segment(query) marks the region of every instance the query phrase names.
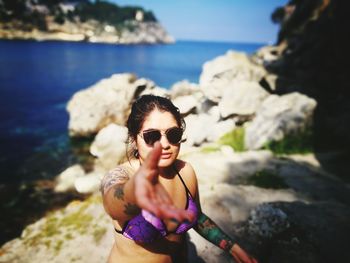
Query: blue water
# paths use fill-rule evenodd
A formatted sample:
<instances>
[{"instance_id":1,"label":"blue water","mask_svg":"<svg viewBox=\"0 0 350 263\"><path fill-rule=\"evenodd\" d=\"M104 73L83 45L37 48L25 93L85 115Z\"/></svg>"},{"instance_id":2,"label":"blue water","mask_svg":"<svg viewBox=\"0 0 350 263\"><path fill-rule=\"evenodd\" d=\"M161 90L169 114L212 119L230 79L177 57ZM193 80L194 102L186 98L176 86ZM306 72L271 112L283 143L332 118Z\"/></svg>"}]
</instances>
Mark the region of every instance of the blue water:
<instances>
[{"instance_id":1,"label":"blue water","mask_svg":"<svg viewBox=\"0 0 350 263\"><path fill-rule=\"evenodd\" d=\"M252 53L263 44L223 43L180 41L173 45L117 45L63 42L9 41L0 41L0 183L28 180L49 178L64 169L71 163L75 162L67 133L68 115L65 110L66 104L74 93L95 83L116 73L131 72L138 76L151 79L158 85L165 88L170 88L175 82L186 79L192 82L198 82L203 63L225 53L230 49Z\"/></svg>"}]
</instances>

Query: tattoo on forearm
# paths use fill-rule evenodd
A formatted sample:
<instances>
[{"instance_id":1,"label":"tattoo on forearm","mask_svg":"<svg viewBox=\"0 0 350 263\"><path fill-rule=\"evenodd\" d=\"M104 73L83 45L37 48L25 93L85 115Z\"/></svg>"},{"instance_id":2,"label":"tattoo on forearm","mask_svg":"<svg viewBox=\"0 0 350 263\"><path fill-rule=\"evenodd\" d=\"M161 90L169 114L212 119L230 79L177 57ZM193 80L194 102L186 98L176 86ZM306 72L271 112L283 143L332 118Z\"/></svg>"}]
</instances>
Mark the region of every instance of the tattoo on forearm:
<instances>
[{"instance_id":1,"label":"tattoo on forearm","mask_svg":"<svg viewBox=\"0 0 350 263\"><path fill-rule=\"evenodd\" d=\"M126 182L129 178L128 172L123 168L122 167L118 167L113 170L112 170L105 175L101 182L100 190L102 194L106 193L111 187L117 184L122 184ZM119 197L120 195L123 199L123 195L124 193L123 192L118 195Z\"/></svg>"},{"instance_id":2,"label":"tattoo on forearm","mask_svg":"<svg viewBox=\"0 0 350 263\"><path fill-rule=\"evenodd\" d=\"M226 235L211 219L204 214L201 214L198 220L198 224L197 229L198 233L200 234L209 241L223 249L223 250L228 251L233 247L234 243L233 239Z\"/></svg>"},{"instance_id":3,"label":"tattoo on forearm","mask_svg":"<svg viewBox=\"0 0 350 263\"><path fill-rule=\"evenodd\" d=\"M140 209L136 204L128 203L124 205L124 213L127 215L134 215L139 213Z\"/></svg>"}]
</instances>

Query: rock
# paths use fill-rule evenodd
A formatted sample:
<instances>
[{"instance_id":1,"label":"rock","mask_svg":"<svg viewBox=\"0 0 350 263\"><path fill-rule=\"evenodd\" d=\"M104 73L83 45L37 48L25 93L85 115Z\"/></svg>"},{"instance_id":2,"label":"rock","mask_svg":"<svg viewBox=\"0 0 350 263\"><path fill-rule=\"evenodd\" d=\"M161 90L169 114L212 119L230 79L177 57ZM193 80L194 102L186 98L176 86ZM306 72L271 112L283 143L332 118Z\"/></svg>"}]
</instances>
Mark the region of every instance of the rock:
<instances>
[{"instance_id":1,"label":"rock","mask_svg":"<svg viewBox=\"0 0 350 263\"><path fill-rule=\"evenodd\" d=\"M189 145L193 145L197 146L205 142L210 132L210 128L209 130L208 127L213 127L216 123L216 118L208 114L202 114L198 115L190 114L192 115L188 115L185 119L186 125L186 129L184 135L186 139L185 143Z\"/></svg>"},{"instance_id":2,"label":"rock","mask_svg":"<svg viewBox=\"0 0 350 263\"><path fill-rule=\"evenodd\" d=\"M263 204L258 206L250 212L250 216L248 222L248 231L253 235L257 235L266 238L270 238L277 234L281 233L290 227L290 223L288 221L287 216L282 210L278 208L274 208L274 207L268 204Z\"/></svg>"},{"instance_id":3,"label":"rock","mask_svg":"<svg viewBox=\"0 0 350 263\"><path fill-rule=\"evenodd\" d=\"M231 119L220 121L220 116L218 107L214 106L206 113L202 113L197 115L193 114L188 115L185 119L186 124L186 128L184 136L186 139L186 145L191 146L198 146L205 142L212 142L216 141L225 134L231 131L235 128L235 122Z\"/></svg>"},{"instance_id":4,"label":"rock","mask_svg":"<svg viewBox=\"0 0 350 263\"><path fill-rule=\"evenodd\" d=\"M199 79L200 86L209 86L216 82L220 83L225 84L226 81L230 82L233 80L240 80L260 82L260 79L267 73L263 67L253 64L245 53L236 52L232 51L228 51L225 55L218 57L211 61L206 62L203 66L203 69Z\"/></svg>"},{"instance_id":5,"label":"rock","mask_svg":"<svg viewBox=\"0 0 350 263\"><path fill-rule=\"evenodd\" d=\"M349 206L330 202L318 202L309 204L302 202L275 202L266 204L261 207L269 207L265 211L262 216L255 217L254 226L257 226L258 232L254 231L251 233L251 223L252 217L246 222L242 226L239 230L239 236L249 239L252 245L252 251L260 255L261 261L265 262L276 263L280 262L289 263L297 262L306 263L347 262L350 260L350 256L346 253L350 239L348 234L350 230L347 218L350 216L350 211ZM263 224L267 232L261 232Z\"/></svg>"},{"instance_id":6,"label":"rock","mask_svg":"<svg viewBox=\"0 0 350 263\"><path fill-rule=\"evenodd\" d=\"M104 79L92 86L84 90L75 93L68 103L67 108L70 117L69 120L69 134L72 136L89 136L96 133L101 129L111 123L121 124L124 125L131 102L135 95L148 86L144 82L141 87L133 74L116 74L107 79Z\"/></svg>"},{"instance_id":7,"label":"rock","mask_svg":"<svg viewBox=\"0 0 350 263\"><path fill-rule=\"evenodd\" d=\"M77 178L75 181L74 185L77 192L84 194L98 192L101 182L102 174L90 173L86 175L87 176Z\"/></svg>"},{"instance_id":8,"label":"rock","mask_svg":"<svg viewBox=\"0 0 350 263\"><path fill-rule=\"evenodd\" d=\"M0 258L0 262L24 263L45 262L53 262L57 263L72 262L84 262L89 263L102 262L106 262L114 240L113 238L114 232L110 219L103 209L100 194L91 197L83 202L75 201L70 204L65 208L51 213L37 222L26 227L22 234L21 238L15 239L5 244L1 249Z\"/></svg>"},{"instance_id":9,"label":"rock","mask_svg":"<svg viewBox=\"0 0 350 263\"><path fill-rule=\"evenodd\" d=\"M208 134L205 141L214 142L218 140L224 135L229 132L230 132L236 128L235 123L232 119L228 119L228 120L218 122L208 129L207 128Z\"/></svg>"},{"instance_id":10,"label":"rock","mask_svg":"<svg viewBox=\"0 0 350 263\"><path fill-rule=\"evenodd\" d=\"M170 96L168 90L165 89L160 87L155 87L151 89L148 89L144 91L140 94L140 96L145 95L149 95L149 94L157 96L165 97L169 97Z\"/></svg>"},{"instance_id":11,"label":"rock","mask_svg":"<svg viewBox=\"0 0 350 263\"><path fill-rule=\"evenodd\" d=\"M186 115L193 111L197 106L199 102L191 95L186 95L188 96L179 96L172 101L175 106L179 108L181 115Z\"/></svg>"},{"instance_id":12,"label":"rock","mask_svg":"<svg viewBox=\"0 0 350 263\"><path fill-rule=\"evenodd\" d=\"M197 174L199 185L215 185L219 183L228 183L232 184L236 182L238 178L245 177L254 174L258 171L271 166L272 153L268 151L251 151L239 153L235 153L232 155L225 155L220 152L203 153L198 151L181 157L192 164Z\"/></svg>"},{"instance_id":13,"label":"rock","mask_svg":"<svg viewBox=\"0 0 350 263\"><path fill-rule=\"evenodd\" d=\"M198 84L188 82L188 80L182 80L184 81L180 81L172 85L172 86L170 89L171 95L171 99L173 100L177 98L177 97L191 95L198 99L202 98L203 97L203 93L200 88Z\"/></svg>"},{"instance_id":14,"label":"rock","mask_svg":"<svg viewBox=\"0 0 350 263\"><path fill-rule=\"evenodd\" d=\"M197 114L209 114L213 116L216 116L217 120L218 122L220 118L220 114L219 109L217 105L219 103L216 103L213 101L207 98L203 98L197 107L196 112L197 110Z\"/></svg>"},{"instance_id":15,"label":"rock","mask_svg":"<svg viewBox=\"0 0 350 263\"><path fill-rule=\"evenodd\" d=\"M310 200L319 201L331 201L344 204L350 206L350 187L337 177L323 170L319 163L314 161L315 157L312 153L307 155L297 155L287 156L282 159L273 159L271 163L271 167L276 174L282 178L289 187Z\"/></svg>"},{"instance_id":16,"label":"rock","mask_svg":"<svg viewBox=\"0 0 350 263\"><path fill-rule=\"evenodd\" d=\"M199 186L202 210L206 214L216 222L218 226L231 236L235 238L240 245L255 255L263 249L258 246L258 237L260 232L275 234L284 230L282 222L288 222L288 216L285 221L281 220L275 220L266 215L262 216L256 216L255 219L263 219L253 221L251 217L252 212L262 204L269 202L276 202L282 200L286 202L304 201L305 199L294 191L289 189L280 190L264 189L255 186L233 185L237 178L244 177L271 166L270 161L273 158L271 153L267 151L257 151L253 152L233 153L225 155L220 152L206 153L196 152L188 153L181 157L192 164L197 175ZM204 239L193 230L189 230L190 242L190 248L195 245L195 250L190 257L189 262L214 262L212 263L232 262L230 256ZM248 231L241 231L240 224L244 221L246 225L249 219L257 228L255 233L248 236ZM272 222L273 224L266 225L267 222ZM261 231L259 227L264 227ZM270 232L265 232L267 228Z\"/></svg>"},{"instance_id":17,"label":"rock","mask_svg":"<svg viewBox=\"0 0 350 263\"><path fill-rule=\"evenodd\" d=\"M163 43L173 43L175 42L174 38L170 36L160 24L156 22L142 22L132 21L129 23L133 28L133 30L129 30L126 28L122 31L118 43L125 44L131 44L146 43L150 44Z\"/></svg>"},{"instance_id":18,"label":"rock","mask_svg":"<svg viewBox=\"0 0 350 263\"><path fill-rule=\"evenodd\" d=\"M281 200L288 202L292 202L299 199L296 194L288 190L273 190L263 189L251 186L236 186L220 183L209 185L200 185L201 203L203 212L216 222L218 226L226 232L230 236L235 238L240 245L246 249L252 246L253 242L249 242L248 247L246 244L249 239L241 234L237 230L240 222L247 222L252 210L257 208L261 204L265 202L271 202ZM205 262L221 263L224 262L232 262L231 257L217 247L205 240L194 231L189 231L191 241L195 244L198 256ZM272 227L268 229L273 233L276 231ZM210 170L209 173L215 174L215 170ZM202 173L197 173L198 177L202 177ZM247 250L256 254L257 251L251 250ZM240 241L245 239L245 244ZM260 222L257 226L261 226Z\"/></svg>"},{"instance_id":19,"label":"rock","mask_svg":"<svg viewBox=\"0 0 350 263\"><path fill-rule=\"evenodd\" d=\"M258 149L268 142L281 140L286 135L301 131L310 125L316 104L315 100L299 93L293 93L282 96L271 95L264 101L258 110L254 119L247 127L245 131L245 145L247 149Z\"/></svg>"},{"instance_id":20,"label":"rock","mask_svg":"<svg viewBox=\"0 0 350 263\"><path fill-rule=\"evenodd\" d=\"M226 118L233 115L253 115L260 106L262 102L269 94L259 84L255 82L241 81L234 81L223 92L221 101L219 103L219 107L220 113L223 118Z\"/></svg>"},{"instance_id":21,"label":"rock","mask_svg":"<svg viewBox=\"0 0 350 263\"><path fill-rule=\"evenodd\" d=\"M284 45L276 46L272 46L268 45L261 48L254 53L252 57L252 60L257 63L261 65L265 65L274 61L278 59L285 48L285 46Z\"/></svg>"},{"instance_id":22,"label":"rock","mask_svg":"<svg viewBox=\"0 0 350 263\"><path fill-rule=\"evenodd\" d=\"M91 19L84 22L78 21L78 19L74 21L65 20L64 24L59 24L54 21L50 15L45 18L46 22L47 30L40 30L36 28L33 28L29 30L23 30L23 26L19 26L15 21L4 22L0 24L0 38L5 39L34 39L40 41L50 40L67 41L85 41L95 43L124 44L138 44L145 43L149 44L164 43L170 44L175 42L174 38L168 34L164 28L160 23L156 22L130 21L118 30L114 25L110 25Z\"/></svg>"},{"instance_id":23,"label":"rock","mask_svg":"<svg viewBox=\"0 0 350 263\"><path fill-rule=\"evenodd\" d=\"M83 177L85 174L85 172L81 165L76 164L68 168L59 175L58 175L56 180L57 184L54 189L55 192L64 192L75 189L74 184L77 178Z\"/></svg>"},{"instance_id":24,"label":"rock","mask_svg":"<svg viewBox=\"0 0 350 263\"><path fill-rule=\"evenodd\" d=\"M128 132L126 127L114 124L109 124L108 126L100 130L90 147L90 152L93 156L98 157L96 161L98 166L103 167L105 171L108 171L126 159L127 147L127 142Z\"/></svg>"},{"instance_id":25,"label":"rock","mask_svg":"<svg viewBox=\"0 0 350 263\"><path fill-rule=\"evenodd\" d=\"M276 84L278 79L278 75L272 74L268 74L263 77L263 78L260 82L261 85L265 87L264 88L270 92L275 92L276 90Z\"/></svg>"}]
</instances>

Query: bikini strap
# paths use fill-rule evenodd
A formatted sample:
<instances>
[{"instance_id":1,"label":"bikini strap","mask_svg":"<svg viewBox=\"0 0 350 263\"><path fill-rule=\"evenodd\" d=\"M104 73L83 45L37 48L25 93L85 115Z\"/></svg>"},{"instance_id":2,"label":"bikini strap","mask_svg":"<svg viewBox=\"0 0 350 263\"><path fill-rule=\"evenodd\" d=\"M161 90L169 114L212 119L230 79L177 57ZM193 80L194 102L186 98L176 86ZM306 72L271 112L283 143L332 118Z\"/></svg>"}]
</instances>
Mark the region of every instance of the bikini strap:
<instances>
[{"instance_id":1,"label":"bikini strap","mask_svg":"<svg viewBox=\"0 0 350 263\"><path fill-rule=\"evenodd\" d=\"M118 234L123 234L123 231L121 231L117 229L114 227L115 232L120 233Z\"/></svg>"},{"instance_id":2,"label":"bikini strap","mask_svg":"<svg viewBox=\"0 0 350 263\"><path fill-rule=\"evenodd\" d=\"M179 172L174 165L173 168L179 177L186 190L186 191L191 197L193 200L193 197L187 186L184 181Z\"/></svg>"}]
</instances>

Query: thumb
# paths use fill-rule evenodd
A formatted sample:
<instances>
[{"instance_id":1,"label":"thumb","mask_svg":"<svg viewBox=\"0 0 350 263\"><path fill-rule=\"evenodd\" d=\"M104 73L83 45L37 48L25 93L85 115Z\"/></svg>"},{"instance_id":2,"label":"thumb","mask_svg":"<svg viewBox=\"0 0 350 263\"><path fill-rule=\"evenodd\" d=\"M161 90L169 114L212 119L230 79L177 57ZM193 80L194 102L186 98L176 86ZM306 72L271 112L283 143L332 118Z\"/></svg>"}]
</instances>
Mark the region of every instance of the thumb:
<instances>
[{"instance_id":1,"label":"thumb","mask_svg":"<svg viewBox=\"0 0 350 263\"><path fill-rule=\"evenodd\" d=\"M162 150L161 144L158 142L156 142L153 147L153 148L146 158L144 164L143 162L143 167L148 170L154 170L158 168L158 165Z\"/></svg>"}]
</instances>

